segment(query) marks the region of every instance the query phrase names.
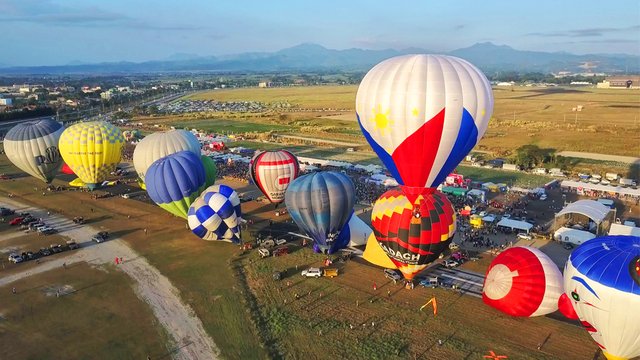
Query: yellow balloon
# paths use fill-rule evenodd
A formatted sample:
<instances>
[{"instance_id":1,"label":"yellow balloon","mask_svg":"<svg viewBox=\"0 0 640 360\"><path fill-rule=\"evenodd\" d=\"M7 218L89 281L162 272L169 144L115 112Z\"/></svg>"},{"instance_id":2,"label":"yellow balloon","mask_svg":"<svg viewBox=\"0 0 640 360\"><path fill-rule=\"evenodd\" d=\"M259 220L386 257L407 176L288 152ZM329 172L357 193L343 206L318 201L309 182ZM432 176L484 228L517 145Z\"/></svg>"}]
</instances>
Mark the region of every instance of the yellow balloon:
<instances>
[{"instance_id":1,"label":"yellow balloon","mask_svg":"<svg viewBox=\"0 0 640 360\"><path fill-rule=\"evenodd\" d=\"M106 122L85 122L76 124L68 128L62 133L59 143L59 149L63 159L74 172L90 189L94 189L98 184L102 183L115 168L121 160L121 152L124 142L124 136L118 127Z\"/></svg>"}]
</instances>

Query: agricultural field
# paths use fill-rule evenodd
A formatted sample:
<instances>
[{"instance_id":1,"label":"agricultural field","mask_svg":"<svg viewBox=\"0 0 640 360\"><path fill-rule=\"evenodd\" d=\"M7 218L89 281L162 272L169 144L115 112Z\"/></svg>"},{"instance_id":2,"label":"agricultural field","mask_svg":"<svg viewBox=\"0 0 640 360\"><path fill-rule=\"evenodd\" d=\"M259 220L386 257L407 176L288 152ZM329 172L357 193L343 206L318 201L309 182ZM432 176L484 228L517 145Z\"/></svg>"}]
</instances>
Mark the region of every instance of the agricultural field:
<instances>
[{"instance_id":1,"label":"agricultural field","mask_svg":"<svg viewBox=\"0 0 640 360\"><path fill-rule=\"evenodd\" d=\"M508 156L518 147L527 144L533 144L543 148L551 148L559 151L568 150L620 155L635 156L640 153L640 97L638 91L632 90L556 87L540 88L528 87L496 88L494 90L495 101L494 112L487 132L477 148L493 152L500 156ZM251 100L269 103L287 101L295 105L281 120L277 112L273 112L272 119L275 123L291 126L291 131L315 130L319 137L326 133L340 134L364 141L359 133L354 112L356 86L321 86L323 87L259 88L217 90L191 95L200 99L213 99L221 101ZM323 111L302 114L296 113L296 109L349 109L340 113ZM298 122L306 122L310 124L307 128L302 129ZM325 126L331 127L330 131L322 130ZM297 117L303 119L291 121ZM234 121L244 121L240 118Z\"/></svg>"}]
</instances>

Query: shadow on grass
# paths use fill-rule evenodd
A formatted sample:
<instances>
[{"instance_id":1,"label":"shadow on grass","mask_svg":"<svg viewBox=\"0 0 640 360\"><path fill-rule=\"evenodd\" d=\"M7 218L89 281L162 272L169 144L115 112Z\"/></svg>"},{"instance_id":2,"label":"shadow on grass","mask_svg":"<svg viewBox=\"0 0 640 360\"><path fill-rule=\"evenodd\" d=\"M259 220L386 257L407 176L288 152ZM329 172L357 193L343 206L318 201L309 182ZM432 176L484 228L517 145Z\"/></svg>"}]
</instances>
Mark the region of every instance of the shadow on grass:
<instances>
[{"instance_id":1,"label":"shadow on grass","mask_svg":"<svg viewBox=\"0 0 640 360\"><path fill-rule=\"evenodd\" d=\"M167 352L156 357L155 356L151 356L152 359L169 359L173 358L173 355L175 355L180 352L183 348L185 348L189 346L194 343L191 341L187 341L182 344L176 347L175 347Z\"/></svg>"}]
</instances>

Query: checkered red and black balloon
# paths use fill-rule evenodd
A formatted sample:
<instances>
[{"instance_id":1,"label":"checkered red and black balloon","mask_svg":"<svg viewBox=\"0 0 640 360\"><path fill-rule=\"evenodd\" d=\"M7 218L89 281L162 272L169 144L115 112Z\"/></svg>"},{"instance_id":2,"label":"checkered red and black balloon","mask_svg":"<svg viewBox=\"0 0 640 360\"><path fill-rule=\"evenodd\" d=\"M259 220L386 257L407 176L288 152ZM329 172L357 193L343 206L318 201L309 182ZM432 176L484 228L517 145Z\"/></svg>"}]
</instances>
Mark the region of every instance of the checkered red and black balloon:
<instances>
[{"instance_id":1,"label":"checkered red and black balloon","mask_svg":"<svg viewBox=\"0 0 640 360\"><path fill-rule=\"evenodd\" d=\"M372 213L372 224L376 238L389 257L403 273L406 279L411 279L442 253L450 243L456 230L456 219L453 207L445 195L433 189L427 189L412 203L400 189L393 189L386 192L376 201Z\"/></svg>"}]
</instances>

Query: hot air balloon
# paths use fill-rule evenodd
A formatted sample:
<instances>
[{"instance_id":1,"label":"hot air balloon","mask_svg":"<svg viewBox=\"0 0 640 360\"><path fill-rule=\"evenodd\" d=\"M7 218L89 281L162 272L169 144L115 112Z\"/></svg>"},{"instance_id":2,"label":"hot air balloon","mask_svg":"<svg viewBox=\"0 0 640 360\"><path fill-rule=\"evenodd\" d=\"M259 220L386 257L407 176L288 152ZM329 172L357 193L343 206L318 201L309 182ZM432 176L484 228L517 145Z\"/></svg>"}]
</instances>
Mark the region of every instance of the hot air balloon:
<instances>
[{"instance_id":1,"label":"hot air balloon","mask_svg":"<svg viewBox=\"0 0 640 360\"><path fill-rule=\"evenodd\" d=\"M348 221L355 203L355 188L350 178L341 173L328 171L309 174L295 179L289 186L285 195L285 202L292 219L314 242L314 250L321 253L331 254L347 244L339 244L337 240L340 232Z\"/></svg>"},{"instance_id":2,"label":"hot air balloon","mask_svg":"<svg viewBox=\"0 0 640 360\"><path fill-rule=\"evenodd\" d=\"M407 280L412 280L414 276L422 270L431 262L438 258L439 254L448 248L456 229L456 217L453 207L445 195L433 189L424 192L412 203L403 192L397 189L391 189L380 196L373 207L372 216L372 225L376 239L391 260L404 275Z\"/></svg>"},{"instance_id":3,"label":"hot air balloon","mask_svg":"<svg viewBox=\"0 0 640 360\"><path fill-rule=\"evenodd\" d=\"M69 175L73 175L75 174L71 168L65 163L64 162L60 171L61 173Z\"/></svg>"},{"instance_id":4,"label":"hot air balloon","mask_svg":"<svg viewBox=\"0 0 640 360\"><path fill-rule=\"evenodd\" d=\"M124 143L124 139L120 130L115 126L106 122L85 122L75 124L65 130L60 137L59 146L62 157L77 176L86 184L89 189L93 189L99 184L103 182L110 173L114 171L121 158L121 151Z\"/></svg>"},{"instance_id":5,"label":"hot air balloon","mask_svg":"<svg viewBox=\"0 0 640 360\"><path fill-rule=\"evenodd\" d=\"M273 203L278 204L284 200L286 191L289 184L299 175L299 164L297 159L291 152L284 150L278 151L266 151L258 153L253 157L250 168L250 174L253 181L266 197Z\"/></svg>"},{"instance_id":6,"label":"hot air balloon","mask_svg":"<svg viewBox=\"0 0 640 360\"><path fill-rule=\"evenodd\" d=\"M356 115L364 136L378 156L412 201L425 188L438 187L483 136L493 109L493 99L490 83L478 69L466 61L452 56L436 55L405 55L386 60L373 67L364 77L358 89L356 99Z\"/></svg>"},{"instance_id":7,"label":"hot air balloon","mask_svg":"<svg viewBox=\"0 0 640 360\"><path fill-rule=\"evenodd\" d=\"M217 175L217 168L215 163L214 160L209 157L205 155L201 155L201 161L204 168L206 180L206 187L212 186L215 183Z\"/></svg>"},{"instance_id":8,"label":"hot air balloon","mask_svg":"<svg viewBox=\"0 0 640 360\"><path fill-rule=\"evenodd\" d=\"M500 311L512 316L529 317L545 315L558 310L558 301L563 292L563 282L561 272L549 257L538 249L529 247L511 247L501 253L493 260L486 273L483 290L483 301L488 305Z\"/></svg>"},{"instance_id":9,"label":"hot air balloon","mask_svg":"<svg viewBox=\"0 0 640 360\"><path fill-rule=\"evenodd\" d=\"M214 241L218 240L236 243L240 243L240 233L241 213L240 200L237 192L230 187L225 185L213 185L205 190L193 203L189 209L188 216L188 224L193 233L204 240Z\"/></svg>"},{"instance_id":10,"label":"hot air balloon","mask_svg":"<svg viewBox=\"0 0 640 360\"><path fill-rule=\"evenodd\" d=\"M49 184L57 173L62 163L58 146L59 139L64 129L61 124L51 119L47 119L34 122L28 122L19 124L10 129L7 133L4 139L4 149L7 156L10 161L21 170Z\"/></svg>"},{"instance_id":11,"label":"hot air balloon","mask_svg":"<svg viewBox=\"0 0 640 360\"><path fill-rule=\"evenodd\" d=\"M151 199L162 208L171 213L182 218L187 219L187 214L192 203L204 189L206 180L204 167L199 156L189 151L182 151L167 156L154 162L147 170L145 178L146 189Z\"/></svg>"},{"instance_id":12,"label":"hot air balloon","mask_svg":"<svg viewBox=\"0 0 640 360\"><path fill-rule=\"evenodd\" d=\"M581 322L608 359L628 359L640 356L640 237L626 236L605 236L586 241L572 252L565 266L564 275L564 291L572 301L575 310Z\"/></svg>"},{"instance_id":13,"label":"hot air balloon","mask_svg":"<svg viewBox=\"0 0 640 360\"><path fill-rule=\"evenodd\" d=\"M133 163L136 171L141 179L145 178L146 171L153 162L166 156L181 151L190 151L199 156L201 155L201 147L196 137L191 132L181 129L152 133L144 138L136 145L133 156Z\"/></svg>"}]
</instances>

